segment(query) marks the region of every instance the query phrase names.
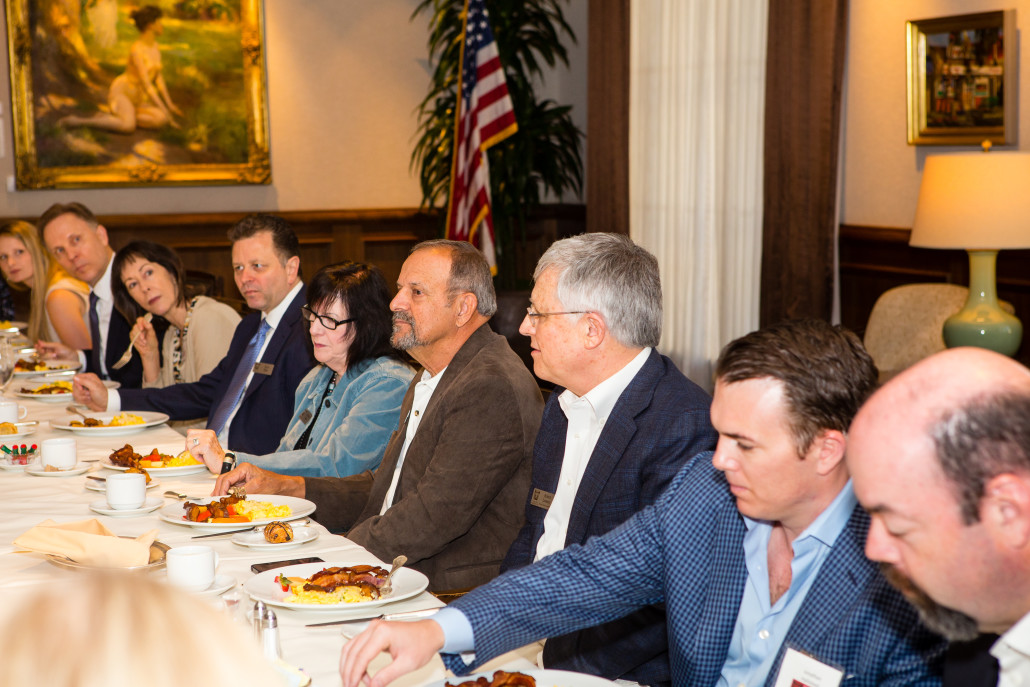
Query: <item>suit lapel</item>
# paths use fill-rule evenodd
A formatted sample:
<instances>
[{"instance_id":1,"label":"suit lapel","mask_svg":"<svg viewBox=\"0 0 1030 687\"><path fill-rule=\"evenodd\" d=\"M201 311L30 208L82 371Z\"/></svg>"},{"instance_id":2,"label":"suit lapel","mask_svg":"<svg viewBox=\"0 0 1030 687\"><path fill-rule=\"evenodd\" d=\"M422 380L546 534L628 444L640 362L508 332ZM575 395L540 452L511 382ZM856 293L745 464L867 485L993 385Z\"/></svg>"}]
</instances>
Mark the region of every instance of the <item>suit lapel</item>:
<instances>
[{"instance_id":1,"label":"suit lapel","mask_svg":"<svg viewBox=\"0 0 1030 687\"><path fill-rule=\"evenodd\" d=\"M300 306L304 301L306 293L303 287L296 295L271 335L271 339L265 349L259 361L274 364L281 364L276 362L290 335L297 320L300 316ZM250 397L271 376L267 374L259 374L255 373L244 392L244 399Z\"/></svg>"},{"instance_id":2,"label":"suit lapel","mask_svg":"<svg viewBox=\"0 0 1030 687\"><path fill-rule=\"evenodd\" d=\"M591 514L601 493L637 430L635 418L650 406L655 387L661 375L662 362L657 351L653 349L644 365L620 396L599 436L576 495L567 531L566 544L583 541ZM562 438L562 456L564 453L564 432Z\"/></svg>"}]
</instances>

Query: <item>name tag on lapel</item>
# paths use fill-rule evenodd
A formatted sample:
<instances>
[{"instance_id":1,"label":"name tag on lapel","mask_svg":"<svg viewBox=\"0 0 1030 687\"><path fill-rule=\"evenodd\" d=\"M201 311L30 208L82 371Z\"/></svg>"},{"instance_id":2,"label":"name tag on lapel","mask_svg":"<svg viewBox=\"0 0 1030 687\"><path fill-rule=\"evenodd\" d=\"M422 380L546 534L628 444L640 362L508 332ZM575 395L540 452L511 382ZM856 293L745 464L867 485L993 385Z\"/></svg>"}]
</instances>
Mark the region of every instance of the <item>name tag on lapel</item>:
<instances>
[{"instance_id":1,"label":"name tag on lapel","mask_svg":"<svg viewBox=\"0 0 1030 687\"><path fill-rule=\"evenodd\" d=\"M300 414L299 418L301 423L305 424L309 422L312 416L311 411L306 409Z\"/></svg>"},{"instance_id":2,"label":"name tag on lapel","mask_svg":"<svg viewBox=\"0 0 1030 687\"><path fill-rule=\"evenodd\" d=\"M273 364L259 362L254 364L253 370L255 374L267 375L271 375L274 371L275 365Z\"/></svg>"},{"instance_id":3,"label":"name tag on lapel","mask_svg":"<svg viewBox=\"0 0 1030 687\"><path fill-rule=\"evenodd\" d=\"M538 488L535 488L532 493L531 498L531 505L547 510L552 502L554 497L553 493L546 492Z\"/></svg>"},{"instance_id":4,"label":"name tag on lapel","mask_svg":"<svg viewBox=\"0 0 1030 687\"><path fill-rule=\"evenodd\" d=\"M788 647L785 651L774 687L839 687L845 672L840 668L823 662L808 654L793 648Z\"/></svg>"}]
</instances>

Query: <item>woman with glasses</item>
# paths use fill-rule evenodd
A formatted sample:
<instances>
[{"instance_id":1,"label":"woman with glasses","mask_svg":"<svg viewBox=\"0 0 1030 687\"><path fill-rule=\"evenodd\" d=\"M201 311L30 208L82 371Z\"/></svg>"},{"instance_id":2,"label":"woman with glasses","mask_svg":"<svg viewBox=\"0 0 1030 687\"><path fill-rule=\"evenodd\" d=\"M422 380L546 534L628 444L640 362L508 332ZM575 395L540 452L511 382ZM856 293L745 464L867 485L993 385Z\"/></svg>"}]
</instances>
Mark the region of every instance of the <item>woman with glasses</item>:
<instances>
[{"instance_id":1,"label":"woman with glasses","mask_svg":"<svg viewBox=\"0 0 1030 687\"><path fill-rule=\"evenodd\" d=\"M277 451L263 456L235 453L234 458L285 474L305 476L348 476L377 468L392 432L397 428L401 404L414 372L390 344L392 329L390 298L385 279L377 267L361 263L345 262L324 267L315 273L307 287L308 304L301 309L308 322L314 355L319 364L300 382L295 397L295 411ZM185 447L217 474L226 460L226 453L211 430L189 430Z\"/></svg>"}]
</instances>

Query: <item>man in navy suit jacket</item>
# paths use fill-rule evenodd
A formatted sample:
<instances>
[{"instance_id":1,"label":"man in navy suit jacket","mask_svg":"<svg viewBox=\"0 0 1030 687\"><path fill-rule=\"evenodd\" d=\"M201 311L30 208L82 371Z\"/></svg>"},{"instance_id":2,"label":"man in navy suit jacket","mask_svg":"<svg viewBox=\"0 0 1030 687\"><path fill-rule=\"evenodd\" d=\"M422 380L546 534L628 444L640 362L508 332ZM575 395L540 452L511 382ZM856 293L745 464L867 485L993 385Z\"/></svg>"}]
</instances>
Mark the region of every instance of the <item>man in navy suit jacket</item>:
<instances>
[{"instance_id":1,"label":"man in navy suit jacket","mask_svg":"<svg viewBox=\"0 0 1030 687\"><path fill-rule=\"evenodd\" d=\"M686 686L812 684L816 682L861 687L940 684L940 660L945 642L921 626L914 610L862 553L870 518L856 501L844 460L845 436L852 418L877 382L876 368L855 335L817 320L777 324L729 343L718 360L711 418L720 438L715 454L703 453L689 461L659 500L610 533L568 548L474 590L427 620L413 623L375 623L343 648L341 674L344 687L358 687L372 658L386 648L396 660L369 680L369 687L381 687L442 651L447 665L460 674L525 643L619 618L647 604L666 603L672 684ZM472 666L454 652L476 651Z\"/></svg>"},{"instance_id":2,"label":"man in navy suit jacket","mask_svg":"<svg viewBox=\"0 0 1030 687\"><path fill-rule=\"evenodd\" d=\"M295 390L314 363L307 324L300 314L306 297L300 277L299 244L293 231L283 219L268 215L252 215L240 221L229 231L235 280L249 307L257 311L243 318L237 327L226 355L215 369L195 382L176 384L170 387L108 391L99 379L89 374L75 376L75 399L98 411L141 410L165 412L175 421L207 416L223 446L253 454L271 453L276 449L293 414ZM243 392L224 425L215 429L211 423L227 394L233 391L233 380L239 369L245 380ZM258 352L258 362L244 370L246 349L264 322L270 327Z\"/></svg>"},{"instance_id":3,"label":"man in navy suit jacket","mask_svg":"<svg viewBox=\"0 0 1030 687\"><path fill-rule=\"evenodd\" d=\"M526 522L507 555L503 569L519 568L569 545L612 530L642 508L655 502L682 466L695 454L714 448L717 437L709 418L710 396L680 373L672 361L657 352L662 326L662 294L656 258L623 235L592 233L554 242L536 266L530 310L519 331L530 338L536 375L557 385L546 406L534 449L531 493L527 495ZM664 606L646 607L614 622L549 639L543 651L544 666L657 685L670 682Z\"/></svg>"},{"instance_id":4,"label":"man in navy suit jacket","mask_svg":"<svg viewBox=\"0 0 1030 687\"><path fill-rule=\"evenodd\" d=\"M128 364L117 370L112 367L129 345L132 326L114 306L110 279L120 277L111 274L113 252L109 245L107 230L87 207L77 202L64 204L55 204L46 210L37 223L44 244L61 266L76 278L88 283L91 293L91 310L95 311L96 323L91 323L92 348L82 352L85 369L104 379L113 379L126 388L138 388L142 382L142 362L135 354ZM38 345L44 357L75 358L79 353L59 342L45 342Z\"/></svg>"}]
</instances>

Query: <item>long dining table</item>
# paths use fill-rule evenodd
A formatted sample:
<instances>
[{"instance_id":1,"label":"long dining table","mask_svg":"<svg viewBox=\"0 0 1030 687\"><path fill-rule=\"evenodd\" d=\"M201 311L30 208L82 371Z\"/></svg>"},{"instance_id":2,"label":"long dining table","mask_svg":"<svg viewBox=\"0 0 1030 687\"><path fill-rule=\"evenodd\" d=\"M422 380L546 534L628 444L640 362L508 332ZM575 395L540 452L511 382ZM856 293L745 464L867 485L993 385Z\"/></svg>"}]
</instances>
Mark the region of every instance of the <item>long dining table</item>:
<instances>
[{"instance_id":1,"label":"long dining table","mask_svg":"<svg viewBox=\"0 0 1030 687\"><path fill-rule=\"evenodd\" d=\"M389 565L345 537L331 533L313 520L310 525L320 533L315 540L285 549L248 548L234 543L230 535L193 539L213 531L168 522L160 517L162 509L132 517L113 517L92 512L89 504L105 498L103 492L87 489L88 477L114 474L102 464L112 451L127 443L143 455L156 448L161 452L176 455L186 447L183 435L164 423L128 436L96 436L85 433L74 433L78 460L89 467L86 473L72 476L36 476L20 470L0 470L0 594L19 595L36 585L53 582L74 585L78 571L52 563L42 554L18 550L12 540L46 519L63 523L95 518L115 534L134 537L156 528L158 541L172 548L201 543L212 547L219 555L218 575L232 577L232 586L219 594L208 593L204 598L229 612L233 602L249 607L252 603L242 586L252 577L251 564L318 556L328 563ZM310 624L368 616L371 609L338 611L302 611L276 607L283 661L310 675L313 685L341 685L338 669L339 651L348 637L364 628L364 621L317 627ZM50 421L68 420L67 399L52 399L47 402L15 395L23 385L15 378L4 395L28 409L25 421L38 421L34 434L16 439L17 444L41 445L44 439L70 435L69 431L52 427ZM201 499L210 495L216 476L205 470L197 473L157 477L160 486L148 490L148 496L164 497L165 506L179 502L162 494L170 490ZM393 613L434 609L444 605L430 593L422 592L413 597L375 608L378 613ZM412 687L436 682L448 675L439 659L393 683L401 687ZM531 647L497 658L484 669L525 669L533 667ZM389 658L384 653L370 666L373 673L389 663ZM163 567L145 573L164 579ZM238 621L243 616L238 607L233 614Z\"/></svg>"}]
</instances>

